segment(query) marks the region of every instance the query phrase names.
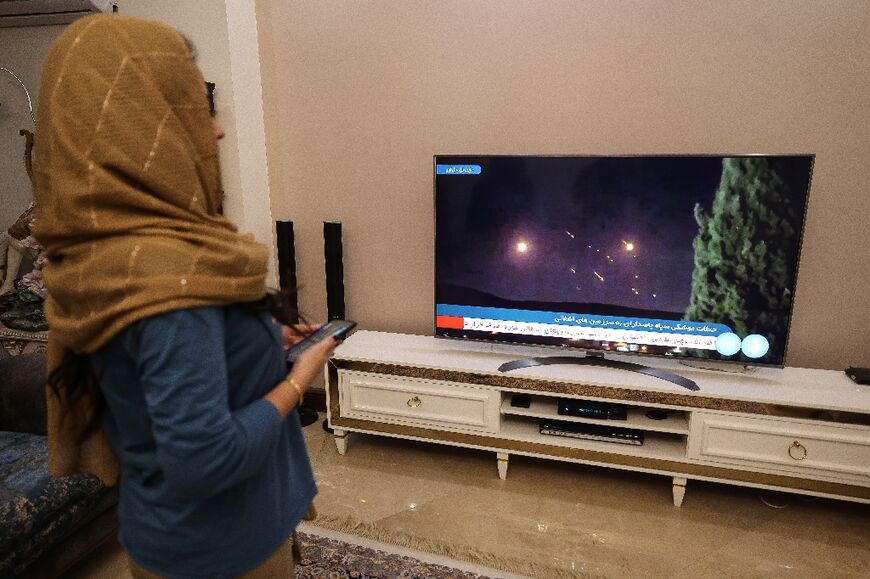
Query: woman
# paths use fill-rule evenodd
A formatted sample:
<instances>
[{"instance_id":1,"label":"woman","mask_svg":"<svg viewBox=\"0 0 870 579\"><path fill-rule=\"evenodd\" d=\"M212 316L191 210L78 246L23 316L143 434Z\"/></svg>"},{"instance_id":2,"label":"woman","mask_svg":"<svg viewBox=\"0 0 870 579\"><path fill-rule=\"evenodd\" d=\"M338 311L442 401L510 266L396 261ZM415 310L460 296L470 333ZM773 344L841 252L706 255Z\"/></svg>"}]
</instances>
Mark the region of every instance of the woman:
<instances>
[{"instance_id":1,"label":"woman","mask_svg":"<svg viewBox=\"0 0 870 579\"><path fill-rule=\"evenodd\" d=\"M166 25L115 15L98 15L76 21L57 40L45 62L40 94L34 170L38 211L35 235L45 248L46 313L50 324L49 465L52 473L92 472L114 485L120 471L119 540L128 551L135 577L293 576L289 538L317 492L295 408L334 350L335 340L324 341L300 356L288 375L282 351L282 328L262 307L265 302L266 250L222 217L217 142L223 131L211 122L203 79L182 36Z\"/></svg>"}]
</instances>

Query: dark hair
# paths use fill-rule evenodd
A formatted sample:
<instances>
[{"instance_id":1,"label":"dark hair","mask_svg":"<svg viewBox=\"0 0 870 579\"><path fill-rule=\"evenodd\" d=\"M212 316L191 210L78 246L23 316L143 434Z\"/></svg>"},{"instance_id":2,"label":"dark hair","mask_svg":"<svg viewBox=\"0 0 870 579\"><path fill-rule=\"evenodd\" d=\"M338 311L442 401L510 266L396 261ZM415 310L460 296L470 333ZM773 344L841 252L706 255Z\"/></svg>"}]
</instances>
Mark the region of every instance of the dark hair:
<instances>
[{"instance_id":1,"label":"dark hair","mask_svg":"<svg viewBox=\"0 0 870 579\"><path fill-rule=\"evenodd\" d=\"M61 421L66 420L69 409L76 408L79 402L90 398L91 404L85 406L91 409L89 415L81 417L84 425L79 434L80 443L95 432L100 424L106 405L105 400L100 389L99 379L95 374L90 354L77 352L66 349L60 364L48 376L47 385L62 404ZM269 290L263 298L252 302L240 304L256 311L266 311L281 323L289 327L294 334L303 337L308 335L295 326L300 323L306 324L305 320L292 305L296 290Z\"/></svg>"},{"instance_id":2,"label":"dark hair","mask_svg":"<svg viewBox=\"0 0 870 579\"><path fill-rule=\"evenodd\" d=\"M211 117L215 117L217 113L216 107L215 96L215 91L216 85L212 82L206 82L207 97L209 106L209 113Z\"/></svg>"},{"instance_id":3,"label":"dark hair","mask_svg":"<svg viewBox=\"0 0 870 579\"><path fill-rule=\"evenodd\" d=\"M215 93L215 83L211 82L206 82L207 94L209 106L209 112L212 117L216 117L216 109L214 93ZM198 51L195 45L191 39L180 31L179 34L185 43L193 61L196 62L198 57Z\"/></svg>"},{"instance_id":4,"label":"dark hair","mask_svg":"<svg viewBox=\"0 0 870 579\"><path fill-rule=\"evenodd\" d=\"M185 43L190 53L191 57L195 62L198 56L198 52L195 45L191 39L183 33L178 32L181 37Z\"/></svg>"},{"instance_id":5,"label":"dark hair","mask_svg":"<svg viewBox=\"0 0 870 579\"><path fill-rule=\"evenodd\" d=\"M89 398L93 403L89 406L91 415L82 417L84 426L79 435L79 443L95 432L105 407L105 401L100 390L98 380L95 374L88 354L75 352L67 348L59 365L48 376L47 385L58 399L61 406L61 421L66 420L69 410L76 407L80 401Z\"/></svg>"},{"instance_id":6,"label":"dark hair","mask_svg":"<svg viewBox=\"0 0 870 579\"><path fill-rule=\"evenodd\" d=\"M276 318L279 322L290 327L296 332L302 335L294 326L300 323L307 324L307 322L295 306L298 289L281 289L269 290L263 298L253 304L259 304L259 309L264 309Z\"/></svg>"}]
</instances>

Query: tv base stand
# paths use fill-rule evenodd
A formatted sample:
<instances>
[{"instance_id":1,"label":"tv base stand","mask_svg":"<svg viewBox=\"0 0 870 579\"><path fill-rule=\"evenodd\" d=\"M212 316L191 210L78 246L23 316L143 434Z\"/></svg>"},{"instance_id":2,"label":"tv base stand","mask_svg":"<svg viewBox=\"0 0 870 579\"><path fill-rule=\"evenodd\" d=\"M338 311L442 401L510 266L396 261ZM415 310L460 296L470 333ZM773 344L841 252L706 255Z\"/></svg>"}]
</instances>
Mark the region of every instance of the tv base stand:
<instances>
[{"instance_id":1,"label":"tv base stand","mask_svg":"<svg viewBox=\"0 0 870 579\"><path fill-rule=\"evenodd\" d=\"M693 381L669 371L640 364L613 360L598 356L585 355L585 357L571 356L561 356L526 358L516 360L502 364L498 369L501 373L513 370L538 366L561 364L588 365L604 367L636 372L671 382L692 391L700 390L698 385Z\"/></svg>"},{"instance_id":2,"label":"tv base stand","mask_svg":"<svg viewBox=\"0 0 870 579\"><path fill-rule=\"evenodd\" d=\"M328 425L333 429L337 451L346 454L351 433L381 435L494 452L499 477L506 480L510 455L522 455L669 476L674 505L681 506L689 479L725 483L870 503L870 397L841 372L793 368L777 369L760 368L748 374L728 374L685 367L670 359L657 360L649 366L695 381L701 390L691 391L643 373L622 371L608 366L544 365L526 366L506 375L498 366L523 357L534 358L539 349L359 330L339 347L327 368ZM546 419L595 424L643 432L643 445L543 434L539 424ZM558 414L559 398L625 405L626 420L603 420ZM532 400L527 408L510 405L514 393L528 394ZM621 362L632 364L638 359L627 356Z\"/></svg>"}]
</instances>

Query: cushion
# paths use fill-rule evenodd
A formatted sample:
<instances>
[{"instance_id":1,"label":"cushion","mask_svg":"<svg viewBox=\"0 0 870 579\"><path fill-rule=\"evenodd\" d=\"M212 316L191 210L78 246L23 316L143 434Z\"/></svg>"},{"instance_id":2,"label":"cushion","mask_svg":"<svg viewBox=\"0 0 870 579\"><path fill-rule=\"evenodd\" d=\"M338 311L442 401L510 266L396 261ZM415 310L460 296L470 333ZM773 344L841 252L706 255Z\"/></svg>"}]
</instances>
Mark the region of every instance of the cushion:
<instances>
[{"instance_id":1,"label":"cushion","mask_svg":"<svg viewBox=\"0 0 870 579\"><path fill-rule=\"evenodd\" d=\"M46 411L45 388L47 373L46 354L34 353L0 358L0 430L44 435L46 431Z\"/></svg>"},{"instance_id":2,"label":"cushion","mask_svg":"<svg viewBox=\"0 0 870 579\"><path fill-rule=\"evenodd\" d=\"M11 329L0 323L0 354L0 358L27 353L39 352L44 353L47 351L47 346L48 332L27 332ZM4 310L0 306L0 310Z\"/></svg>"},{"instance_id":3,"label":"cushion","mask_svg":"<svg viewBox=\"0 0 870 579\"><path fill-rule=\"evenodd\" d=\"M24 433L0 432L0 577L15 576L44 553L66 538L79 527L106 510L100 503L114 504L117 490L105 487L96 476L82 474L64 477L52 477L47 471L47 439L43 436Z\"/></svg>"}]
</instances>

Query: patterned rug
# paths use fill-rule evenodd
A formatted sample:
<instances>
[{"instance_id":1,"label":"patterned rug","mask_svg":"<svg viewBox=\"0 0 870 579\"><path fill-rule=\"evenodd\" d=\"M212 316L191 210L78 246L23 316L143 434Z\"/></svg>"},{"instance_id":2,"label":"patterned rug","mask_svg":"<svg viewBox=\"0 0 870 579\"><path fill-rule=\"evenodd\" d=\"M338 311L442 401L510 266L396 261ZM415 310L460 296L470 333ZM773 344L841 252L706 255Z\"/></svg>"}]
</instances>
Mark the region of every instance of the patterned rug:
<instances>
[{"instance_id":1,"label":"patterned rug","mask_svg":"<svg viewBox=\"0 0 870 579\"><path fill-rule=\"evenodd\" d=\"M489 576L469 572L452 567L428 562L405 555L394 553L307 532L299 531L298 535L301 545L302 559L301 564L296 567L296 578L339 579L436 578L467 579L489 579Z\"/></svg>"},{"instance_id":2,"label":"patterned rug","mask_svg":"<svg viewBox=\"0 0 870 579\"><path fill-rule=\"evenodd\" d=\"M367 567L345 568L337 567L331 574L305 575L300 571L300 577L354 578L419 577L497 577L501 579L531 578L562 579L604 579L603 575L593 572L553 566L544 561L535 561L482 550L469 545L441 542L428 537L402 533L383 528L377 524L362 522L349 517L336 517L319 512L316 520L301 523L297 530L301 534L338 540L342 547L332 547L337 554L346 553L358 564L365 565L360 559L380 560L386 553L393 553L393 557L385 560L393 567L385 567L372 572L366 571Z\"/></svg>"}]
</instances>

